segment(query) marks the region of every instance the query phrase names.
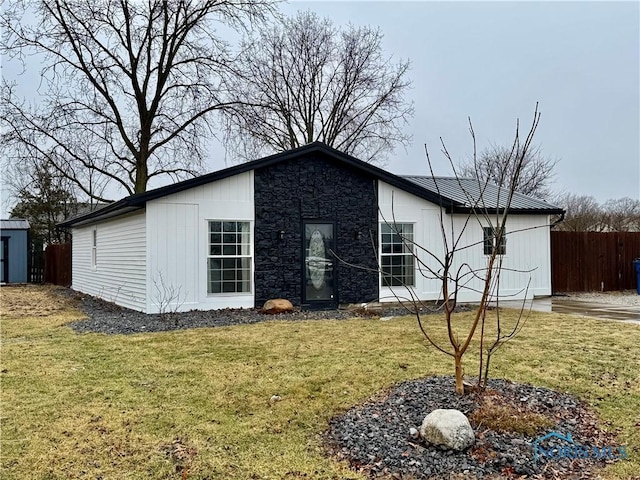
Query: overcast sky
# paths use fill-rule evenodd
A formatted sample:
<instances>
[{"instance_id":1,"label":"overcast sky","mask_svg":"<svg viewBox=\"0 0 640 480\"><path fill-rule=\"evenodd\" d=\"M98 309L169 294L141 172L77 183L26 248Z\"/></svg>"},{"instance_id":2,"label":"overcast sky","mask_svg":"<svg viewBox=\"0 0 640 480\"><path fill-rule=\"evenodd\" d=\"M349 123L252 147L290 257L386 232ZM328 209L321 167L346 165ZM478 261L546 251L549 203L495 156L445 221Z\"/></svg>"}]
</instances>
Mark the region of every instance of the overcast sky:
<instances>
[{"instance_id":1,"label":"overcast sky","mask_svg":"<svg viewBox=\"0 0 640 480\"><path fill-rule=\"evenodd\" d=\"M473 151L466 118L471 116L480 149L490 143L509 144L513 138L516 119L520 118L522 127L528 131L537 101L543 116L535 138L545 155L558 160L553 190L594 196L598 201L626 196L640 199L640 2L363 2L357 1L315 2L295 1L280 7L286 15L301 9L310 9L340 25L349 23L379 27L384 35L383 45L387 54L397 60L408 59L412 66L409 75L413 83L409 96L415 104L415 115L407 127L414 141L406 151L401 147L391 154L385 168L396 174L428 174L423 145L428 144L437 174L447 175L452 173L439 150L439 136L455 158L467 158ZM214 171L228 166L222 148L214 143L208 168ZM37 81L32 74L22 81ZM5 64L4 74L11 73Z\"/></svg>"},{"instance_id":2,"label":"overcast sky","mask_svg":"<svg viewBox=\"0 0 640 480\"><path fill-rule=\"evenodd\" d=\"M424 147L426 142L440 174L451 174L439 150L439 137L443 137L450 152L456 157L465 157L473 153L466 118L471 117L480 147L490 143L508 143L512 140L517 117L528 130L536 103L540 103L541 121L535 140L549 157L558 158L554 189L595 196L598 201L625 196L640 199L640 2L307 2L297 1L282 7L285 14L309 8L336 23L379 26L384 34L384 47L393 57L411 60L413 86L410 95L415 104L415 116L408 127L414 143L406 152L401 148L391 156L385 168L395 173L426 174Z\"/></svg>"}]
</instances>

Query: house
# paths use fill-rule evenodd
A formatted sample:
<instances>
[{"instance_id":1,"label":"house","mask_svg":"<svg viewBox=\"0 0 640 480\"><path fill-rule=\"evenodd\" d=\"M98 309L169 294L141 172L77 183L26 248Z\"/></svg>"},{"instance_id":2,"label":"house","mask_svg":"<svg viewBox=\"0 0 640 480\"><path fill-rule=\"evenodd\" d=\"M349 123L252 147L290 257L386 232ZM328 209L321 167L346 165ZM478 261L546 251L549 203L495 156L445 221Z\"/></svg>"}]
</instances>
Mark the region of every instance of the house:
<instances>
[{"instance_id":1,"label":"house","mask_svg":"<svg viewBox=\"0 0 640 480\"><path fill-rule=\"evenodd\" d=\"M30 256L29 241L29 224L27 220L23 219L2 219L0 222L0 283L26 283L29 279L29 260Z\"/></svg>"},{"instance_id":2,"label":"house","mask_svg":"<svg viewBox=\"0 0 640 480\"><path fill-rule=\"evenodd\" d=\"M406 297L405 283L423 300L437 299L442 285L422 275L419 262L414 261L396 231L437 253L442 251L440 211L447 221L460 228L469 216L470 205L456 180L425 177L400 177L317 142L306 146L132 196L61 224L72 231L72 288L147 313L178 310L260 307L267 299L284 297L305 308L331 308L343 303L395 300L395 294ZM528 295L551 295L549 232L550 216L563 211L538 200L516 194L507 227L508 241L502 259L508 269L501 283L501 295L523 296L530 276ZM471 221L462 239L471 246L460 253L460 261L479 266L486 262L486 225ZM473 301L479 294L471 288L461 294L460 301ZM487 199L497 201L499 189L493 186L483 193ZM516 270L527 270L525 278L518 277ZM478 181L465 180L471 190Z\"/></svg>"}]
</instances>

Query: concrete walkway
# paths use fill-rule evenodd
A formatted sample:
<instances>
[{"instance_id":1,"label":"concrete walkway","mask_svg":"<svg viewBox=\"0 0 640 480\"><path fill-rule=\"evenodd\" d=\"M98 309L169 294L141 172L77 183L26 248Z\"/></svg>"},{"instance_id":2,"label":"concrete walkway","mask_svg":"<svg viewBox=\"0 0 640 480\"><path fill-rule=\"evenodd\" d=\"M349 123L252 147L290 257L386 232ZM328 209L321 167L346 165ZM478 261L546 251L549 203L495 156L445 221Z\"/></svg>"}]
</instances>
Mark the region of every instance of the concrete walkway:
<instances>
[{"instance_id":1,"label":"concrete walkway","mask_svg":"<svg viewBox=\"0 0 640 480\"><path fill-rule=\"evenodd\" d=\"M575 298L559 297L546 297L526 301L524 308L544 312L553 312L606 319L626 322L640 325L640 307L636 306L627 306L581 301ZM501 301L500 306L508 308L512 308L521 309L523 304L522 301Z\"/></svg>"}]
</instances>

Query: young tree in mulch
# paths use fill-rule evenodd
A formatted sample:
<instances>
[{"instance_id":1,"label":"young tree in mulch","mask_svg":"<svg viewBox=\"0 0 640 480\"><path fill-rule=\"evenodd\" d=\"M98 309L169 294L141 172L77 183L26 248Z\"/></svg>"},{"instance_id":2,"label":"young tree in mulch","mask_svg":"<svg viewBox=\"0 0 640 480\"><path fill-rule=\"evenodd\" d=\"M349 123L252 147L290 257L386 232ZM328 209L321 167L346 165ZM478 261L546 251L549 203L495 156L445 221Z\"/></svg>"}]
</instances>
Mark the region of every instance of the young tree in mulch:
<instances>
[{"instance_id":1,"label":"young tree in mulch","mask_svg":"<svg viewBox=\"0 0 640 480\"><path fill-rule=\"evenodd\" d=\"M527 135L521 138L518 122L510 155L503 157L511 164L502 170L505 176L498 183L503 186L496 190L485 181L464 179L456 174L457 187L464 193L468 214L454 222L453 215L445 215L447 205L440 204L439 221L442 245L428 247L416 243L412 234L404 232L400 222L396 222L392 199L391 218L382 218L395 237L394 243L402 243L403 253L410 254L419 274L442 285L438 306L443 312L441 323L433 315L427 319L422 312L434 309L420 300L417 293L399 277L378 267L384 284L398 286L392 288L396 299L412 312L427 343L453 360L454 377L430 377L404 382L331 420L327 436L328 451L337 458L348 461L352 468L372 478L525 478L530 475L539 478L591 478L592 471L612 459L582 459L579 463L566 458L534 463L533 450L537 436L554 429L560 429L576 440L577 444L614 445L615 435L600 428L595 412L577 398L544 388L497 379L489 379L491 361L496 351L520 332L527 320L523 307L513 320L505 321L498 308L501 300L500 282L503 272L519 273L525 280L519 293L527 298L531 272L509 269L502 263L508 237L520 230L509 229L508 219L519 178L540 119L537 105ZM426 414L438 408L454 408L468 415L476 437L474 447L461 451L439 449L421 439L417 429ZM474 291L481 298L473 310L471 322L459 322L454 316L462 294ZM463 363L465 356L477 343L480 353L473 370L478 376L473 385L465 383ZM486 260L482 268L464 262L464 252L479 247L484 249ZM489 233L481 242L468 242L468 231L477 224ZM440 188L427 149L426 154L434 188L440 193ZM443 141L442 150L455 172L455 164ZM443 321L446 329L444 340L437 332ZM469 120L475 158L475 133ZM497 191L497 198L488 193Z\"/></svg>"},{"instance_id":2,"label":"young tree in mulch","mask_svg":"<svg viewBox=\"0 0 640 480\"><path fill-rule=\"evenodd\" d=\"M405 253L411 253L420 274L429 279L434 279L441 284L441 295L438 303L443 310L448 339L444 343L438 340L430 326L434 322L424 322L420 312L423 305L413 288L403 283L403 279L383 272L383 278L393 279L393 285L401 285L408 297L401 296L397 289L393 289L397 299L415 313L420 330L428 343L442 353L453 358L456 392L461 395L465 393L463 358L476 337L480 346L479 362L476 368L478 378L475 387L482 389L486 388L491 358L496 351L522 329L526 319L522 309L515 323L507 327L503 324L498 308L492 318L494 335L489 339L487 313L490 306L498 304L501 298L500 289L501 276L504 270L503 257L508 236L517 232L507 229L507 223L513 199L526 166L534 135L540 120L537 103L531 125L525 137L521 137L519 121L517 122L513 142L510 149L501 157L506 167L500 170L496 198L488 194L489 180L482 180L479 175L474 181L463 180L457 173L455 163L442 140L442 151L453 169L458 186L464 194L469 213L460 225L456 225L453 215L445 215L445 205L440 202L439 223L442 241L442 252L432 247L418 244L398 227L392 208L392 218L384 219L403 244ZM461 294L470 291L480 295L471 326L467 329L455 324L453 317ZM461 260L462 253L483 244L487 263L481 267L473 266ZM475 224L491 232L483 240L470 244L466 242L468 229ZM430 154L425 145L427 161L435 190L440 194L440 186L434 174ZM473 159L477 168L482 168L477 159L475 133L470 119L469 128L473 143ZM528 281L521 290L525 297L528 291ZM519 271L524 275L530 272Z\"/></svg>"}]
</instances>

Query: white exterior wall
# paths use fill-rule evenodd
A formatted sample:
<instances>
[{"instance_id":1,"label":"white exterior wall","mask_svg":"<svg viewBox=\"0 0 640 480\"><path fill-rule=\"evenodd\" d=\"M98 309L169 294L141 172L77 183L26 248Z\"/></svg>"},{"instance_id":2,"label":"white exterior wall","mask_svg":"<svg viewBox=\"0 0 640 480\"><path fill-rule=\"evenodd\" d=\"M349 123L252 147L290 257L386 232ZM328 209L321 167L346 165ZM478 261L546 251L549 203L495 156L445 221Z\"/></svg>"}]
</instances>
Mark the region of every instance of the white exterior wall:
<instances>
[{"instance_id":1,"label":"white exterior wall","mask_svg":"<svg viewBox=\"0 0 640 480\"><path fill-rule=\"evenodd\" d=\"M525 297L551 295L549 216L545 215L512 215L508 217L506 228L507 238L506 255L502 256L502 271L500 279L500 299L519 299ZM414 227L414 242L442 259L444 253L440 217L440 207L432 203L379 181L380 223L412 223ZM454 271L465 262L472 269L480 269L487 266L487 257L483 250L483 227L488 225L472 217L465 228L466 215L449 215L443 213L444 223L448 238L457 237L463 232L454 261ZM416 284L412 291L422 300L437 300L441 295L442 284L426 271L422 274L416 264ZM464 302L479 301L482 282L475 280L460 290L458 300ZM405 287L380 287L381 301L395 301L397 297L407 297L409 293ZM419 258L431 268L438 270L438 262L418 248ZM459 250L466 245L470 247Z\"/></svg>"},{"instance_id":2,"label":"white exterior wall","mask_svg":"<svg viewBox=\"0 0 640 480\"><path fill-rule=\"evenodd\" d=\"M77 291L89 294L131 309L144 311L146 304L146 253L145 214L142 212L120 217L93 225L72 228L72 288ZM93 263L93 233L96 229L97 248L95 269Z\"/></svg>"},{"instance_id":3,"label":"white exterior wall","mask_svg":"<svg viewBox=\"0 0 640 480\"><path fill-rule=\"evenodd\" d=\"M206 310L226 308L253 308L255 287L252 279L252 291L248 294L207 294L208 220L221 220L249 221L251 226L252 273L254 269L254 182L253 171L243 173L147 202L146 209L147 267L146 313L158 313L162 308L166 311L188 311L193 309Z\"/></svg>"},{"instance_id":4,"label":"white exterior wall","mask_svg":"<svg viewBox=\"0 0 640 480\"><path fill-rule=\"evenodd\" d=\"M500 279L499 300L505 300L528 298L551 295L549 216L545 215L517 215L513 214L508 217L506 225L506 254L500 257L502 269ZM490 226L488 222L472 218L462 236L460 245L474 245L456 254L455 268L465 262L474 269L487 268L488 256L484 255L483 238L483 227ZM481 290L484 285L479 279L469 283L469 289L463 289L459 298L463 301L478 301L481 295L471 290ZM467 217L463 215L453 215L454 230L457 234L461 231ZM495 216L492 223L497 224Z\"/></svg>"}]
</instances>

